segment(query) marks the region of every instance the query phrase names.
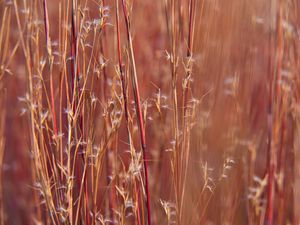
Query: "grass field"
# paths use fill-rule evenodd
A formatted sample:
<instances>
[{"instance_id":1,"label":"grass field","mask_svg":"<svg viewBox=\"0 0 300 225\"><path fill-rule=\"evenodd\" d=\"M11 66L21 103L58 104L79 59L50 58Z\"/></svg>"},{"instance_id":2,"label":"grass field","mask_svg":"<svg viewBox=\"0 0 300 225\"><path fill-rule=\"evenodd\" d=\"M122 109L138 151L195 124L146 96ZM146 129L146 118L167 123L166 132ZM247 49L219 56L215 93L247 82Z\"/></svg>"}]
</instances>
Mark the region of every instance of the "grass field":
<instances>
[{"instance_id":1,"label":"grass field","mask_svg":"<svg viewBox=\"0 0 300 225\"><path fill-rule=\"evenodd\" d=\"M300 0L95 0L0 0L0 224L15 225L39 224L70 225L126 225L277 225L300 224L300 25Z\"/></svg>"}]
</instances>

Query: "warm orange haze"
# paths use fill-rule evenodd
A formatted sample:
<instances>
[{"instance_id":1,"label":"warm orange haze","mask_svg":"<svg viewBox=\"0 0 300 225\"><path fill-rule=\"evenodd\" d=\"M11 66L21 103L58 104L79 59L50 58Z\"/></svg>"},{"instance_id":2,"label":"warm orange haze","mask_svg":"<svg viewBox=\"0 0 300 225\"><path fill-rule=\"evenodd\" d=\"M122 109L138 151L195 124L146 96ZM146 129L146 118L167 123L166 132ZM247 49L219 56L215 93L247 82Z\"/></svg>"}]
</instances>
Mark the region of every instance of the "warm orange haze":
<instances>
[{"instance_id":1,"label":"warm orange haze","mask_svg":"<svg viewBox=\"0 0 300 225\"><path fill-rule=\"evenodd\" d=\"M102 0L0 0L0 225L7 225L177 225L300 225L300 2L295 0Z\"/></svg>"}]
</instances>

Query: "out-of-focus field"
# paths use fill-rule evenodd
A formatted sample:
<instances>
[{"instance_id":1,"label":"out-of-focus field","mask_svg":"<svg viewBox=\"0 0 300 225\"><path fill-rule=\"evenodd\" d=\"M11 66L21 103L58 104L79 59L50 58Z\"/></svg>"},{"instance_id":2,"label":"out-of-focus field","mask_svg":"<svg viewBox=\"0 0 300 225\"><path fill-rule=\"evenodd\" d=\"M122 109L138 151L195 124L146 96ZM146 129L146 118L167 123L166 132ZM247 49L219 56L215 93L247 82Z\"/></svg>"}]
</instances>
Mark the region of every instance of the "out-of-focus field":
<instances>
[{"instance_id":1,"label":"out-of-focus field","mask_svg":"<svg viewBox=\"0 0 300 225\"><path fill-rule=\"evenodd\" d=\"M300 85L299 81L300 57L300 3L296 0L203 0L125 1L130 20L129 28L132 41L142 112L142 122L145 126L148 176L144 174L145 166L141 142L139 113L134 92L132 58L124 14L123 1L77 0L72 14L72 1L47 0L0 0L0 166L2 173L0 184L0 222L7 225L51 224L147 224L150 200L152 224L204 225L217 224L262 224L267 225L300 224L300 118L299 103ZM116 5L118 3L121 51L123 74L119 67ZM124 98L122 74L125 78L127 87L127 104ZM172 72L174 64L174 52L178 60L175 79ZM189 41L191 34L193 39L192 54L188 57ZM44 2L49 16L47 29ZM129 118L127 122L125 106L128 106ZM76 41L71 33L75 25ZM176 90L177 104L174 104L174 90ZM47 46L47 30L51 43ZM75 14L76 22L72 26L72 18ZM188 32L192 23L194 32ZM195 4L190 12L189 4ZM147 181L149 190L144 190ZM188 83L186 93L184 87Z\"/></svg>"}]
</instances>

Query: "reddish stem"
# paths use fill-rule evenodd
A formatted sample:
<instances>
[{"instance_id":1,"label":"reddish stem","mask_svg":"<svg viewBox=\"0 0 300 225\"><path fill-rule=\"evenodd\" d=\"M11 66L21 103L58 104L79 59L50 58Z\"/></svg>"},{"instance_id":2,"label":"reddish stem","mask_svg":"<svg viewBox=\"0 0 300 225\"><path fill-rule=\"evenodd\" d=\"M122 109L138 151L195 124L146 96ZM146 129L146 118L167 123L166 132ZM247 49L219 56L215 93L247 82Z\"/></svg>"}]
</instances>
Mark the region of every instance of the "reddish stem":
<instances>
[{"instance_id":1,"label":"reddish stem","mask_svg":"<svg viewBox=\"0 0 300 225\"><path fill-rule=\"evenodd\" d=\"M130 26L129 17L125 1L123 0L122 1L123 12L124 14L127 33L127 36L129 47L130 58L132 66L132 83L135 102L136 111L137 111L138 122L140 134L141 146L142 146L143 158L144 158L143 162L145 177L145 187L146 195L147 213L147 217L148 225L151 225L151 217L150 196L149 188L148 175L148 167L146 149L146 142L144 125L141 107L140 100L139 89L137 79L137 75L136 71L134 55L132 43L132 39L130 31Z\"/></svg>"},{"instance_id":2,"label":"reddish stem","mask_svg":"<svg viewBox=\"0 0 300 225\"><path fill-rule=\"evenodd\" d=\"M52 58L53 60L51 53L51 45L49 31L49 22L47 6L47 0L43 0L44 18L44 26L45 30L46 42L47 50L50 61L50 67L52 67ZM51 101L51 110L53 122L53 128L55 137L56 137L58 133L57 129L56 116L55 111L56 113L55 106L54 93L53 80L52 69L50 69L50 83Z\"/></svg>"}]
</instances>

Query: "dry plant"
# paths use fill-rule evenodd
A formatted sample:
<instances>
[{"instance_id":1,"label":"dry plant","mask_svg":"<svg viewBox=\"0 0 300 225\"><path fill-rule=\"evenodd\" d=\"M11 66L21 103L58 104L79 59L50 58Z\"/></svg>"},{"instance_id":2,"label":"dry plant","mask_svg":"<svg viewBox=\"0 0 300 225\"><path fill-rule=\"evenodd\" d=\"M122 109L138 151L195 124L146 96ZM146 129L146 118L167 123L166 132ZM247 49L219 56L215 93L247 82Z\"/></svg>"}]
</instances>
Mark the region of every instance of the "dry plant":
<instances>
[{"instance_id":1,"label":"dry plant","mask_svg":"<svg viewBox=\"0 0 300 225\"><path fill-rule=\"evenodd\" d=\"M299 61L300 25L299 21L300 5L297 0L255 0L251 1L193 0L136 1L130 0L0 0L0 224L84 224L89 225L126 224L147 225L162 224L170 225L239 224L298 224L300 220L299 167L300 98Z\"/></svg>"}]
</instances>

